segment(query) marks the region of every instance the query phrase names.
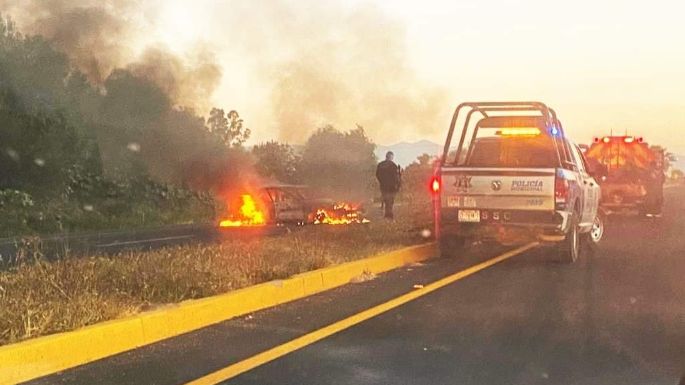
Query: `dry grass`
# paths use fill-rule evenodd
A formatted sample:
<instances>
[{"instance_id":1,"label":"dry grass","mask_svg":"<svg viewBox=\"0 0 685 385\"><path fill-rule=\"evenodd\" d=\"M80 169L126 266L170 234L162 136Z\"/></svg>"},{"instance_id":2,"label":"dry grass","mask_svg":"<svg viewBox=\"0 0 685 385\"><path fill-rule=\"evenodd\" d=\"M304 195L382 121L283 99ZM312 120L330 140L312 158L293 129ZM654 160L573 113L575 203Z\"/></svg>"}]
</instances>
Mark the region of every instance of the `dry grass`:
<instances>
[{"instance_id":1,"label":"dry grass","mask_svg":"<svg viewBox=\"0 0 685 385\"><path fill-rule=\"evenodd\" d=\"M339 227L332 226L303 228L285 236L250 240L231 240L216 244L191 245L167 248L145 252L128 252L113 256L88 256L80 258L70 258L50 263L42 262L38 253L35 263L26 263L8 271L0 272L0 345L48 334L71 330L84 326L141 312L161 305L223 293L265 281L284 278L303 272L422 242L420 230L427 221L425 207L420 210L405 208L401 216L410 220L388 223L380 220L367 225Z\"/></svg>"}]
</instances>

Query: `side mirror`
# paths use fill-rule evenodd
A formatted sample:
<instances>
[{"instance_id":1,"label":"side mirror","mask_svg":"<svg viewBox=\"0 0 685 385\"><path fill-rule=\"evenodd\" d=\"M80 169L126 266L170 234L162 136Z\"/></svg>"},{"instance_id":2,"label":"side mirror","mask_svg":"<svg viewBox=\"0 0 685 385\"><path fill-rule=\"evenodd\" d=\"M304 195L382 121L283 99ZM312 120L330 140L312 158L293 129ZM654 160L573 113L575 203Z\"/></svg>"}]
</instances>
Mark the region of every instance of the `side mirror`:
<instances>
[{"instance_id":1,"label":"side mirror","mask_svg":"<svg viewBox=\"0 0 685 385\"><path fill-rule=\"evenodd\" d=\"M599 181L600 180L604 180L608 174L608 171L607 166L599 162L590 162L588 165L588 172L591 176Z\"/></svg>"}]
</instances>

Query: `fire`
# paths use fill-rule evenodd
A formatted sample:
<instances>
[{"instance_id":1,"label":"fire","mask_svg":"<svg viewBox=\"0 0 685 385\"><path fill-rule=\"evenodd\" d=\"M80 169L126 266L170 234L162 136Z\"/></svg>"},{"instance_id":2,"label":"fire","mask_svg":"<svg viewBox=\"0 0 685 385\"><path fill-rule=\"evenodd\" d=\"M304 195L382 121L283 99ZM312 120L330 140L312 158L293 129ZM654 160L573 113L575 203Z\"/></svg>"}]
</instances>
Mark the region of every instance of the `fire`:
<instances>
[{"instance_id":1,"label":"fire","mask_svg":"<svg viewBox=\"0 0 685 385\"><path fill-rule=\"evenodd\" d=\"M251 195L247 194L243 194L241 197L242 204L237 215L238 219L227 219L220 221L219 226L223 227L256 226L265 224L266 222L264 213L259 209L257 203Z\"/></svg>"},{"instance_id":2,"label":"fire","mask_svg":"<svg viewBox=\"0 0 685 385\"><path fill-rule=\"evenodd\" d=\"M360 208L344 202L341 202L336 204L330 209L321 208L317 210L314 216L314 224L345 225L352 224L369 223L368 219L364 218L363 214Z\"/></svg>"}]
</instances>

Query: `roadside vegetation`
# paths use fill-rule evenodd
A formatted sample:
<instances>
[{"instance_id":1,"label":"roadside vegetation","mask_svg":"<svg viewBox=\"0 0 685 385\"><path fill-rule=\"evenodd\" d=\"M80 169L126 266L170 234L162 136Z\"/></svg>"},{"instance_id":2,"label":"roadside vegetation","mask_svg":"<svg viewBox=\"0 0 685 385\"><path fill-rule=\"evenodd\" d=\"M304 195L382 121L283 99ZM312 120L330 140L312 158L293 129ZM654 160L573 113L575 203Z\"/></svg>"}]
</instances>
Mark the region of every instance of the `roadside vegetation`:
<instances>
[{"instance_id":1,"label":"roadside vegetation","mask_svg":"<svg viewBox=\"0 0 685 385\"><path fill-rule=\"evenodd\" d=\"M312 132L300 147L276 142L261 143L248 149L245 144L252 134L237 111L213 108L204 116L193 109L179 104L173 91L184 78L165 65L172 57L156 63L143 62L112 70L103 80L94 82L48 41L41 37L22 35L10 20L0 16L0 179L0 237L116 229L129 229L169 224L210 221L222 213L226 197L260 180L308 184L336 199L368 199L374 191L375 145L361 126L343 132L331 126L297 128ZM159 56L151 55L140 60L153 60Z\"/></svg>"},{"instance_id":2,"label":"roadside vegetation","mask_svg":"<svg viewBox=\"0 0 685 385\"><path fill-rule=\"evenodd\" d=\"M24 260L34 260L0 273L0 345L54 333L72 330L99 322L123 317L172 303L214 295L270 280L286 278L295 274L365 257L409 245L425 242L430 220L430 212L424 204L399 207L397 222L386 222L379 219L365 225L339 226L311 226L302 228L284 236L239 240L227 240L221 243L172 247L145 252L131 251L112 256L97 255L67 258L52 262L43 261L39 250L24 249Z\"/></svg>"},{"instance_id":3,"label":"roadside vegetation","mask_svg":"<svg viewBox=\"0 0 685 385\"><path fill-rule=\"evenodd\" d=\"M170 223L204 221L213 216L216 203L212 197L225 181L236 177L239 168L228 166L248 163L242 145L250 134L237 112L213 108L206 120L191 109L179 106L152 74L134 66L114 70L99 84L93 83L46 40L38 36L26 36L17 31L12 22L0 16L0 150L0 237L16 235L140 227Z\"/></svg>"},{"instance_id":4,"label":"roadside vegetation","mask_svg":"<svg viewBox=\"0 0 685 385\"><path fill-rule=\"evenodd\" d=\"M360 125L345 131L326 124L322 127L296 127L311 134L301 146L273 141L246 147L251 132L236 111L212 108L206 116L180 104L172 91L180 80L164 64L175 59L161 55L162 61L134 63L124 68L116 68L94 83L43 37L23 35L0 14L0 232L0 237L25 237L29 246L33 235L121 229L213 221L225 212L229 196L262 181L306 184L328 198L370 203L379 195L375 179L375 145ZM429 197L426 182L433 168L427 154L406 168L397 222L390 223L377 219L365 226L308 227L280 237L165 248L149 252L131 251L112 256L99 255L71 256L46 263L40 249L23 246L17 259L23 262L0 273L0 345L121 317L187 299L199 298L421 242L429 235L420 235L430 222ZM152 60L160 55L151 55L140 60Z\"/></svg>"}]
</instances>

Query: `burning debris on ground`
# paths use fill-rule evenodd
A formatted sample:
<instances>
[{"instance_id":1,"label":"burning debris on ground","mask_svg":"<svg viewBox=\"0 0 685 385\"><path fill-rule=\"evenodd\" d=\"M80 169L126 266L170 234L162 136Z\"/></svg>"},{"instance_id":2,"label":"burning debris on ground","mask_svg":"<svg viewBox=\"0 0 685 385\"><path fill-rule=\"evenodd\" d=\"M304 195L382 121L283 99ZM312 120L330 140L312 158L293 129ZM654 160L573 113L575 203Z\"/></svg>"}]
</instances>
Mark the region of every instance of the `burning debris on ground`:
<instances>
[{"instance_id":1,"label":"burning debris on ground","mask_svg":"<svg viewBox=\"0 0 685 385\"><path fill-rule=\"evenodd\" d=\"M317 209L314 215L313 223L316 224L344 225L351 224L356 224L369 223L370 221L365 217L361 206L343 202L338 202L331 209L323 208Z\"/></svg>"}]
</instances>

